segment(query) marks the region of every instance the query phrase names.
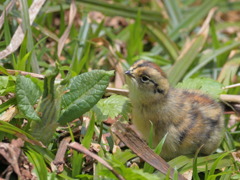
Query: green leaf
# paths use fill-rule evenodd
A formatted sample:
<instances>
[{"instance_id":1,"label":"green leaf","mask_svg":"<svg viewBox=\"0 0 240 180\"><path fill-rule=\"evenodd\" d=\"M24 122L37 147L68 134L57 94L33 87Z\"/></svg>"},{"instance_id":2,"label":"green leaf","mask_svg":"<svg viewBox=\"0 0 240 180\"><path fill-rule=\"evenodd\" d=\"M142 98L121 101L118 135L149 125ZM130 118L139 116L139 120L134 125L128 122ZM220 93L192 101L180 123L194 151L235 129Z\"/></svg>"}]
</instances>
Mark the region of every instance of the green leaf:
<instances>
[{"instance_id":1,"label":"green leaf","mask_svg":"<svg viewBox=\"0 0 240 180\"><path fill-rule=\"evenodd\" d=\"M0 114L11 106L16 104L16 98L14 98L16 97L12 98L9 100L5 102L0 105Z\"/></svg>"},{"instance_id":2,"label":"green leaf","mask_svg":"<svg viewBox=\"0 0 240 180\"><path fill-rule=\"evenodd\" d=\"M114 157L116 156L109 154L107 154L107 160L116 171L120 174L126 179L133 180L157 180L157 179L159 180L159 177L156 175L152 173L152 174L144 172L143 171L142 169L127 168L123 162L119 159L119 156ZM107 178L105 179L115 179L112 173L104 168L104 169L101 170L98 175L102 176L106 176Z\"/></svg>"},{"instance_id":3,"label":"green leaf","mask_svg":"<svg viewBox=\"0 0 240 180\"><path fill-rule=\"evenodd\" d=\"M10 75L7 71L7 69L6 69L2 66L0 66L0 72L4 73L6 75Z\"/></svg>"},{"instance_id":4,"label":"green leaf","mask_svg":"<svg viewBox=\"0 0 240 180\"><path fill-rule=\"evenodd\" d=\"M127 149L123 151L120 149L116 148L116 152L114 152L113 156L120 162L123 164L128 163L126 162L133 158L137 156L134 154L133 153L130 149Z\"/></svg>"},{"instance_id":5,"label":"green leaf","mask_svg":"<svg viewBox=\"0 0 240 180\"><path fill-rule=\"evenodd\" d=\"M199 34L201 35L197 35L190 43L186 42L185 46L183 47L179 57L175 63L172 67L168 75L169 79L169 81L172 85L176 85L184 76L188 69L194 61L197 56L201 50L206 41L206 34Z\"/></svg>"},{"instance_id":6,"label":"green leaf","mask_svg":"<svg viewBox=\"0 0 240 180\"><path fill-rule=\"evenodd\" d=\"M78 35L77 39L78 41L75 46L74 48L73 57L72 55L71 70L78 74L80 73L83 66L84 62L86 62L86 59L81 59L85 56L88 56L89 52L89 48L90 46L89 42L87 42L88 37L90 33L90 24L89 19L87 15L86 14L83 18L83 24L80 29Z\"/></svg>"},{"instance_id":7,"label":"green leaf","mask_svg":"<svg viewBox=\"0 0 240 180\"><path fill-rule=\"evenodd\" d=\"M179 56L178 49L177 45L172 41L171 40L161 29L150 24L147 24L147 32L160 44L162 48L164 48L171 58L171 61L174 63L178 56Z\"/></svg>"},{"instance_id":8,"label":"green leaf","mask_svg":"<svg viewBox=\"0 0 240 180\"><path fill-rule=\"evenodd\" d=\"M72 176L75 177L79 174L80 174L82 170L84 157L82 153L78 154L77 152L73 154L72 163ZM93 114L92 116L89 125L88 125L86 134L84 136L83 140L81 142L82 145L88 149L89 149L92 141L93 133L94 135L95 119Z\"/></svg>"},{"instance_id":9,"label":"green leaf","mask_svg":"<svg viewBox=\"0 0 240 180\"><path fill-rule=\"evenodd\" d=\"M7 76L0 76L0 94L4 93L7 87L9 81L9 77Z\"/></svg>"},{"instance_id":10,"label":"green leaf","mask_svg":"<svg viewBox=\"0 0 240 180\"><path fill-rule=\"evenodd\" d=\"M202 147L201 147L199 148L198 148L194 156L193 161L193 179L196 180L200 180L199 175L198 177L198 172L197 165L198 155Z\"/></svg>"},{"instance_id":11,"label":"green leaf","mask_svg":"<svg viewBox=\"0 0 240 180\"><path fill-rule=\"evenodd\" d=\"M16 83L16 96L19 110L28 118L32 120L40 120L39 116L38 116L33 107L39 98L41 94L41 92L38 86L29 78L22 76L19 75L17 78Z\"/></svg>"},{"instance_id":12,"label":"green leaf","mask_svg":"<svg viewBox=\"0 0 240 180\"><path fill-rule=\"evenodd\" d=\"M32 151L28 150L27 154L26 152L28 158L31 163L33 163L34 166L38 177L38 179L43 180L48 179L47 177L48 171L47 173L47 168L42 155L41 155L35 151L31 150Z\"/></svg>"},{"instance_id":13,"label":"green leaf","mask_svg":"<svg viewBox=\"0 0 240 180\"><path fill-rule=\"evenodd\" d=\"M31 126L31 134L39 140L43 142L44 144L48 144L51 141L54 134L58 125L59 125L57 122L59 118L60 114L61 104L61 99L62 91L63 87L55 85L54 84L55 77L57 76L58 72L58 70L54 69L54 71L49 72L46 76L44 80L44 90L41 101L37 109L38 114L41 116L41 121L32 121Z\"/></svg>"},{"instance_id":14,"label":"green leaf","mask_svg":"<svg viewBox=\"0 0 240 180\"><path fill-rule=\"evenodd\" d=\"M75 3L83 4L85 7L90 9L91 10L103 12L105 14L112 16L121 16L129 18L134 18L134 20L137 16L137 12L138 12L140 8L138 7L131 7L122 5L119 3L108 3L103 1L89 0L79 0ZM142 8L141 7L142 20L147 21L151 21L161 23L165 22L165 20L160 12L150 10L146 10Z\"/></svg>"},{"instance_id":15,"label":"green leaf","mask_svg":"<svg viewBox=\"0 0 240 180\"><path fill-rule=\"evenodd\" d=\"M118 116L118 115L122 115L124 119L128 119L128 114L130 111L130 103L128 98L120 95L113 95L108 98L100 100L93 109L94 112L96 113L99 120L103 120L107 118L108 117L114 118Z\"/></svg>"},{"instance_id":16,"label":"green leaf","mask_svg":"<svg viewBox=\"0 0 240 180\"><path fill-rule=\"evenodd\" d=\"M200 77L201 78L196 78L192 79L190 78L185 80L181 83L178 83L176 87L179 88L187 89L200 90L204 93L206 93L210 95L212 97L216 99L220 96L219 95L223 93L225 91L222 89L223 85L212 79L208 78Z\"/></svg>"},{"instance_id":17,"label":"green leaf","mask_svg":"<svg viewBox=\"0 0 240 180\"><path fill-rule=\"evenodd\" d=\"M127 58L131 64L133 63L132 60L132 58L134 55L142 53L143 48L143 44L144 28L142 27L141 20L141 13L142 12L138 11L138 15L136 19L134 24L129 25L129 28L130 32L129 37L127 43L127 54L128 54Z\"/></svg>"},{"instance_id":18,"label":"green leaf","mask_svg":"<svg viewBox=\"0 0 240 180\"><path fill-rule=\"evenodd\" d=\"M106 88L108 85L110 76L114 75L113 74L113 70L108 72L103 70L93 70L93 71L81 74L71 79L69 85L66 89L67 93L62 97L62 105L63 109L59 121L60 124L64 124L71 121L80 116L89 110L100 100L104 93Z\"/></svg>"},{"instance_id":19,"label":"green leaf","mask_svg":"<svg viewBox=\"0 0 240 180\"><path fill-rule=\"evenodd\" d=\"M211 1L205 1L198 7L193 11L191 13L187 13L187 16L183 18L183 20L171 31L170 36L172 39L176 39L179 35L180 34L182 29L187 29L191 30L198 22L202 20L204 16L206 16L210 9L216 5L218 2L219 4L219 0L213 0Z\"/></svg>"},{"instance_id":20,"label":"green leaf","mask_svg":"<svg viewBox=\"0 0 240 180\"><path fill-rule=\"evenodd\" d=\"M154 150L154 151L156 154L160 154L162 150L162 148L167 137L168 133L165 134L165 135L161 140L157 146ZM149 164L145 162L144 165L144 170L143 168L144 172L153 173L154 171L154 167L153 167Z\"/></svg>"},{"instance_id":21,"label":"green leaf","mask_svg":"<svg viewBox=\"0 0 240 180\"><path fill-rule=\"evenodd\" d=\"M181 13L180 2L175 0L166 0L162 1L164 2L166 8L169 15L171 19L171 22L170 22L173 27L175 27L184 19L182 13Z\"/></svg>"},{"instance_id":22,"label":"green leaf","mask_svg":"<svg viewBox=\"0 0 240 180\"><path fill-rule=\"evenodd\" d=\"M208 176L209 176L213 175L215 171L217 168L218 163L226 156L229 155L230 152L226 152L220 155L219 156L215 161L212 166L211 168Z\"/></svg>"}]
</instances>

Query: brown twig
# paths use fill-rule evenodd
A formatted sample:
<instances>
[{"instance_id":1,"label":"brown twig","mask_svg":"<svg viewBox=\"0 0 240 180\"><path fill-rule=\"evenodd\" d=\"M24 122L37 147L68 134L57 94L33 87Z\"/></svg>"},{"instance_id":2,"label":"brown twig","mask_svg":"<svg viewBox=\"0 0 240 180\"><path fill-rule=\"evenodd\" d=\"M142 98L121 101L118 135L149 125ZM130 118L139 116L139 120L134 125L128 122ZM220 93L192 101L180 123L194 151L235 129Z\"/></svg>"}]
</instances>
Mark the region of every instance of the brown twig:
<instances>
[{"instance_id":1,"label":"brown twig","mask_svg":"<svg viewBox=\"0 0 240 180\"><path fill-rule=\"evenodd\" d=\"M85 154L93 158L102 164L107 168L120 180L124 180L124 178L114 170L112 166L108 165L110 164L108 163L103 159L90 151L86 148L80 144L76 142L73 142L71 143L67 146L77 151Z\"/></svg>"},{"instance_id":2,"label":"brown twig","mask_svg":"<svg viewBox=\"0 0 240 180\"><path fill-rule=\"evenodd\" d=\"M225 102L229 102L240 103L240 95L233 95L221 94L220 97L221 100Z\"/></svg>"},{"instance_id":3,"label":"brown twig","mask_svg":"<svg viewBox=\"0 0 240 180\"><path fill-rule=\"evenodd\" d=\"M45 76L40 74L27 72L25 71L15 70L7 69L7 73L11 75L16 75L17 74L24 75L28 75L32 77L34 77L40 79L44 79ZM0 74L6 74L4 72L0 71Z\"/></svg>"},{"instance_id":4,"label":"brown twig","mask_svg":"<svg viewBox=\"0 0 240 180\"><path fill-rule=\"evenodd\" d=\"M64 170L64 166L63 168L64 162L65 164L64 158L67 148L68 143L71 141L71 137L67 137L63 139L60 143L57 153L53 162L53 164L57 166L57 172L60 173Z\"/></svg>"}]
</instances>

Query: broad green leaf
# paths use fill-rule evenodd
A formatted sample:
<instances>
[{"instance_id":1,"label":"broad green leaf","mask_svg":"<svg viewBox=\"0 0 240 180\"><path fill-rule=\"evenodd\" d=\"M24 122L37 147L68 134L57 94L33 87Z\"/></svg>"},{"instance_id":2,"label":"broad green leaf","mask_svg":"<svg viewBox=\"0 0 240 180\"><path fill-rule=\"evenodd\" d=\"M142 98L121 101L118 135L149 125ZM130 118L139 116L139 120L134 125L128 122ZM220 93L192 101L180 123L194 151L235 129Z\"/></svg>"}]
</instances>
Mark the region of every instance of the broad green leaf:
<instances>
[{"instance_id":1,"label":"broad green leaf","mask_svg":"<svg viewBox=\"0 0 240 180\"><path fill-rule=\"evenodd\" d=\"M63 109L59 121L60 124L64 124L71 121L80 116L89 110L100 100L104 93L106 88L108 85L110 77L111 76L113 75L113 72L111 71L108 72L103 70L93 70L93 71L81 74L71 79L69 85L66 89L67 94L66 92L62 98L62 105Z\"/></svg>"},{"instance_id":2,"label":"broad green leaf","mask_svg":"<svg viewBox=\"0 0 240 180\"><path fill-rule=\"evenodd\" d=\"M220 96L219 95L223 93L225 91L222 89L223 85L212 79L208 78L201 77L203 78L196 78L192 79L192 78L184 80L183 82L179 83L178 83L176 87L179 88L193 90L200 90L204 93L208 94L212 97L216 99Z\"/></svg>"},{"instance_id":3,"label":"broad green leaf","mask_svg":"<svg viewBox=\"0 0 240 180\"><path fill-rule=\"evenodd\" d=\"M113 95L108 98L100 100L93 109L96 113L98 118L98 120L103 120L107 118L108 117L114 118L118 116L118 115L122 115L124 119L128 119L128 114L130 111L130 103L128 98L120 95Z\"/></svg>"},{"instance_id":4,"label":"broad green leaf","mask_svg":"<svg viewBox=\"0 0 240 180\"><path fill-rule=\"evenodd\" d=\"M28 118L32 120L36 120L39 121L40 119L40 118L35 111L33 107L39 98L41 94L41 92L38 86L29 78L22 76L19 75L17 78L16 83L16 96L19 110Z\"/></svg>"}]
</instances>

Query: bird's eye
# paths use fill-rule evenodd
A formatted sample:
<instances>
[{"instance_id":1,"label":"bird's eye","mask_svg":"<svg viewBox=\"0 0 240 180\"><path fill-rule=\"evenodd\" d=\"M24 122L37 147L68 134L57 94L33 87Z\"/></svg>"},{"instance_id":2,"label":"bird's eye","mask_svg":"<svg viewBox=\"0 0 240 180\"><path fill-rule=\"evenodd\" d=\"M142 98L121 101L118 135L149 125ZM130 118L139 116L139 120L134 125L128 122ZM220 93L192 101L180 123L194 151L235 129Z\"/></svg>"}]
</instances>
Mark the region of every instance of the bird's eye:
<instances>
[{"instance_id":1,"label":"bird's eye","mask_svg":"<svg viewBox=\"0 0 240 180\"><path fill-rule=\"evenodd\" d=\"M141 80L142 82L146 82L149 81L149 77L144 75L142 77L141 75Z\"/></svg>"}]
</instances>

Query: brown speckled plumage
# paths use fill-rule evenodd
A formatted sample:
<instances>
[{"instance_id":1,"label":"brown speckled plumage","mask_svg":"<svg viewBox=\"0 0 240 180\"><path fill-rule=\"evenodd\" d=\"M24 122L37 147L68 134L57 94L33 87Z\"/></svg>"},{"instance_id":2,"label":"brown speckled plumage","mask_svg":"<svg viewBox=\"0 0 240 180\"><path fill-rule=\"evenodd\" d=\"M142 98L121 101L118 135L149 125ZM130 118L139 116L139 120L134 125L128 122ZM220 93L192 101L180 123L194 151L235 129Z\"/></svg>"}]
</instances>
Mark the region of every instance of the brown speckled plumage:
<instances>
[{"instance_id":1,"label":"brown speckled plumage","mask_svg":"<svg viewBox=\"0 0 240 180\"><path fill-rule=\"evenodd\" d=\"M192 91L179 89L175 89L170 87L165 73L155 64L149 61L139 60L126 72L129 78L127 80L130 92L129 95L133 108L133 116L132 121L144 139L148 140L150 129L150 120L153 124L155 134L153 139L154 145L157 145L167 132L168 133L161 155L164 159L168 160L180 155L187 154L194 154L198 148L203 144L200 153L205 154L210 154L216 150L220 143L222 138L224 123L222 106L207 95L197 91Z\"/></svg>"}]
</instances>

